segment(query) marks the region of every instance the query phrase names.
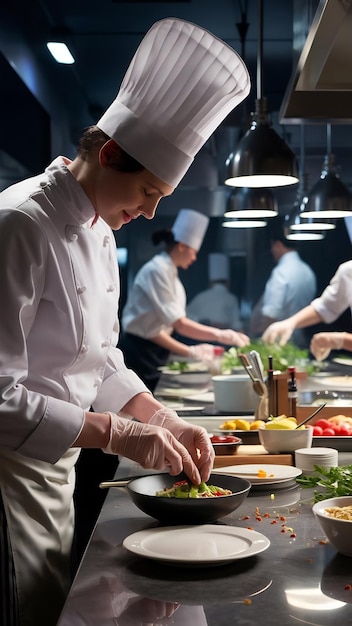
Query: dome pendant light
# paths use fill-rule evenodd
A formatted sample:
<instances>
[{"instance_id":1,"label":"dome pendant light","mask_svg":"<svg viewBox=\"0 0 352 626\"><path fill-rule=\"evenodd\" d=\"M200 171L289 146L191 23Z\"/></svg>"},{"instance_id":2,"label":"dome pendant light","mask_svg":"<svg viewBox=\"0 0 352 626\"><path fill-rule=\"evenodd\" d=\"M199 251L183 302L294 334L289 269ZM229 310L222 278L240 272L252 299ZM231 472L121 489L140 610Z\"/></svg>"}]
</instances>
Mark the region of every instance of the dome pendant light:
<instances>
[{"instance_id":1,"label":"dome pendant light","mask_svg":"<svg viewBox=\"0 0 352 626\"><path fill-rule=\"evenodd\" d=\"M285 216L284 223L284 230L286 238L290 240L302 241L313 240L320 240L324 238L326 230L331 230L337 227L333 220L316 220L312 218L302 219L302 214L308 201L307 194L307 185L308 177L305 171L305 128L302 123L301 130L301 147L299 175L300 179L296 200L290 213Z\"/></svg>"},{"instance_id":2,"label":"dome pendant light","mask_svg":"<svg viewBox=\"0 0 352 626\"><path fill-rule=\"evenodd\" d=\"M276 198L270 189L243 188L233 190L230 195L227 202L227 208L224 214L224 218L260 218L260 219L277 216L278 212L278 207Z\"/></svg>"},{"instance_id":3,"label":"dome pendant light","mask_svg":"<svg viewBox=\"0 0 352 626\"><path fill-rule=\"evenodd\" d=\"M302 213L302 218L319 218L323 219L348 217L352 215L352 195L339 178L336 172L334 161L334 156L331 152L331 125L327 124L327 155L325 156L323 168L319 180L312 188L308 196L308 200Z\"/></svg>"},{"instance_id":4,"label":"dome pendant light","mask_svg":"<svg viewBox=\"0 0 352 626\"><path fill-rule=\"evenodd\" d=\"M240 141L235 151L231 153L226 162L226 174L225 185L237 187L257 187L255 188L286 186L298 182L298 168L295 156L291 150L266 120L266 99L262 97L262 70L263 26L263 0L258 0L259 12L259 22L257 68L257 96L255 110L250 128Z\"/></svg>"}]
</instances>

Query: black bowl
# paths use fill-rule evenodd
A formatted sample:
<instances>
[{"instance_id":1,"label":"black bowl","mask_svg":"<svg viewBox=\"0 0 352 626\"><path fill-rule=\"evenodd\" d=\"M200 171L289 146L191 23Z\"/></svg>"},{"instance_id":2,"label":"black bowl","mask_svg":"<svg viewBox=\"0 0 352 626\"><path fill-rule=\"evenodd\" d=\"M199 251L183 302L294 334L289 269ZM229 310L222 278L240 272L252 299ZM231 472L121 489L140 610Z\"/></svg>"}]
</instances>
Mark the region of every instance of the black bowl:
<instances>
[{"instance_id":1,"label":"black bowl","mask_svg":"<svg viewBox=\"0 0 352 626\"><path fill-rule=\"evenodd\" d=\"M184 475L178 477L167 474L156 474L140 477L132 480L126 485L129 495L136 506L145 513L164 523L175 525L210 523L231 513L238 508L248 495L251 485L247 479L215 473L210 476L208 483L231 490L233 494L211 498L187 498L183 499L155 496L156 492L166 488L170 488L176 482L185 478Z\"/></svg>"}]
</instances>

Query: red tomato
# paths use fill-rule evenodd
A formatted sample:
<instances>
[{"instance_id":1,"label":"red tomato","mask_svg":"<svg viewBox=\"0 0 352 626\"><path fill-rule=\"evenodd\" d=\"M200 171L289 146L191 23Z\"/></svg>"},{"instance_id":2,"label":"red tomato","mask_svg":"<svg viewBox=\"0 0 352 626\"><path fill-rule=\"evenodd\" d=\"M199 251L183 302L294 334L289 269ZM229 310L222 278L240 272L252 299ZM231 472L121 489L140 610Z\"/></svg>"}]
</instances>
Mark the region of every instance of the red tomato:
<instances>
[{"instance_id":1,"label":"red tomato","mask_svg":"<svg viewBox=\"0 0 352 626\"><path fill-rule=\"evenodd\" d=\"M342 436L348 436L352 435L352 429L351 429L344 425L343 424L340 428L340 433L338 433Z\"/></svg>"},{"instance_id":2,"label":"red tomato","mask_svg":"<svg viewBox=\"0 0 352 626\"><path fill-rule=\"evenodd\" d=\"M322 436L323 432L323 428L319 426L314 425L313 428L313 436Z\"/></svg>"},{"instance_id":3,"label":"red tomato","mask_svg":"<svg viewBox=\"0 0 352 626\"><path fill-rule=\"evenodd\" d=\"M314 426L319 426L324 430L325 428L329 428L331 427L331 423L328 420L321 418L322 419L318 419L314 424Z\"/></svg>"},{"instance_id":4,"label":"red tomato","mask_svg":"<svg viewBox=\"0 0 352 626\"><path fill-rule=\"evenodd\" d=\"M335 436L335 431L330 427L323 429L322 437L323 436L328 436L326 437Z\"/></svg>"},{"instance_id":5,"label":"red tomato","mask_svg":"<svg viewBox=\"0 0 352 626\"><path fill-rule=\"evenodd\" d=\"M332 428L336 436L341 434L341 426L338 424L331 423L330 426L330 428Z\"/></svg>"}]
</instances>

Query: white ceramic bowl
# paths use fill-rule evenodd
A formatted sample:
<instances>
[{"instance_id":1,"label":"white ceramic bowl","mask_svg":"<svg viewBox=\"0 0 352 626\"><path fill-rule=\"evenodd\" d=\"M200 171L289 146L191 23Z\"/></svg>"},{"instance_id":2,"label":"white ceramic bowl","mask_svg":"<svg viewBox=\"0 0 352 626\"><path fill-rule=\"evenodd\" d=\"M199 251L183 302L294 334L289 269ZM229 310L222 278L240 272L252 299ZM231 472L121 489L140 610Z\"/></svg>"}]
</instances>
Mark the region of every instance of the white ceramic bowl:
<instances>
[{"instance_id":1,"label":"white ceramic bowl","mask_svg":"<svg viewBox=\"0 0 352 626\"><path fill-rule=\"evenodd\" d=\"M219 375L211 377L214 393L214 402L215 406L219 411L223 411L227 413L254 412L259 400L259 396L254 392L252 382L247 374L235 374L231 375Z\"/></svg>"},{"instance_id":2,"label":"white ceramic bowl","mask_svg":"<svg viewBox=\"0 0 352 626\"><path fill-rule=\"evenodd\" d=\"M352 496L341 496L339 497L331 498L314 504L312 509L314 514L318 520L323 531L330 542L338 552L346 556L352 557L352 521L342 520L330 516L324 511L328 508L333 507L339 507L352 506Z\"/></svg>"},{"instance_id":3,"label":"white ceramic bowl","mask_svg":"<svg viewBox=\"0 0 352 626\"><path fill-rule=\"evenodd\" d=\"M312 444L313 432L313 427L307 424L306 427L301 429L288 430L278 429L267 429L263 426L259 428L258 433L260 442L267 452L272 454L291 453L300 448L310 448Z\"/></svg>"}]
</instances>

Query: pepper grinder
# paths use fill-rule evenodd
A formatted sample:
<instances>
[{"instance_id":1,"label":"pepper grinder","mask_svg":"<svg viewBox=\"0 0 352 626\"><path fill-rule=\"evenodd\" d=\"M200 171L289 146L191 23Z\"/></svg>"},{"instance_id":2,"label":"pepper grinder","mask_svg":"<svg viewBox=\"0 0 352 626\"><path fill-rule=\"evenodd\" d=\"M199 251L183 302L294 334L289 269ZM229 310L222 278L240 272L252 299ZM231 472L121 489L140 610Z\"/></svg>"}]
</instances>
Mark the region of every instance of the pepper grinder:
<instances>
[{"instance_id":1,"label":"pepper grinder","mask_svg":"<svg viewBox=\"0 0 352 626\"><path fill-rule=\"evenodd\" d=\"M295 367L289 367L288 369L290 376L288 383L288 396L289 416L297 418L297 402L298 394L296 380L296 374Z\"/></svg>"}]
</instances>

